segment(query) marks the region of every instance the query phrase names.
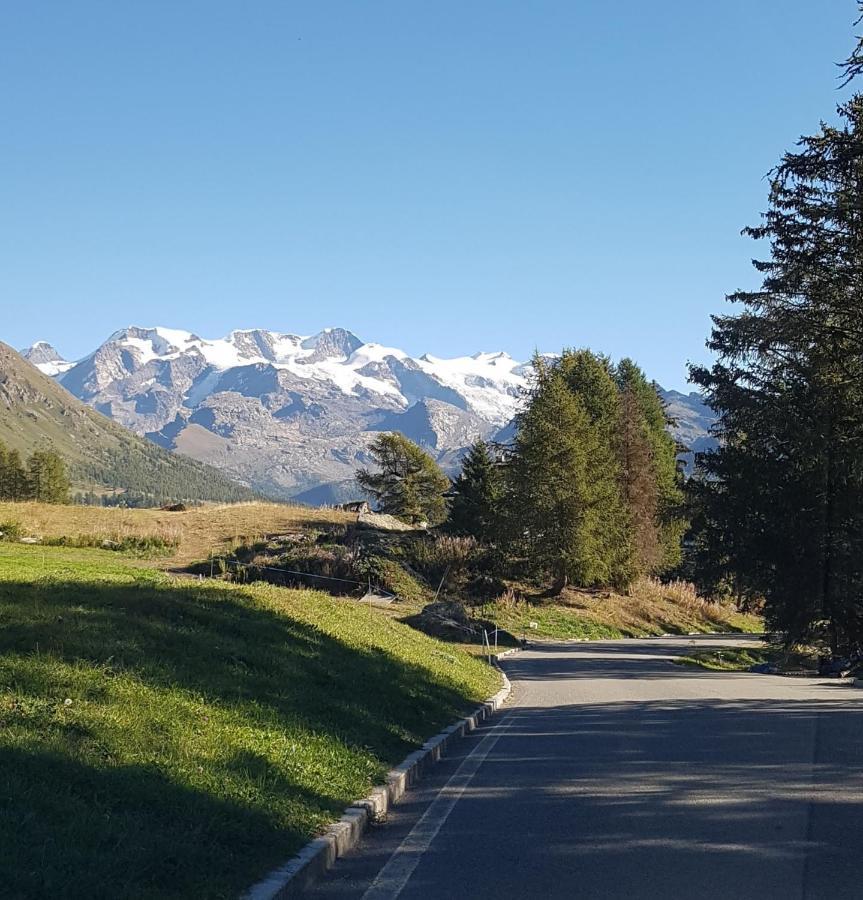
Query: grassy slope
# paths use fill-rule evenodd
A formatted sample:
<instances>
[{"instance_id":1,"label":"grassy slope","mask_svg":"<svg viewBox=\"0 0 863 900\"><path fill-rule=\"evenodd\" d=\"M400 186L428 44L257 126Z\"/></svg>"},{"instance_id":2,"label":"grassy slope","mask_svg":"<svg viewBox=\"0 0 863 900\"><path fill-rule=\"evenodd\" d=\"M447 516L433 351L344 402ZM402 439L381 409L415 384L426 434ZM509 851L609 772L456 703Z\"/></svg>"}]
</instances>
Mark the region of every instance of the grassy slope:
<instances>
[{"instance_id":1,"label":"grassy slope","mask_svg":"<svg viewBox=\"0 0 863 900\"><path fill-rule=\"evenodd\" d=\"M479 662L368 609L315 592L173 580L152 570L132 567L111 552L0 544L0 879L11 896L100 897L230 897L285 858L440 726L498 687L498 675Z\"/></svg>"},{"instance_id":2,"label":"grassy slope","mask_svg":"<svg viewBox=\"0 0 863 900\"><path fill-rule=\"evenodd\" d=\"M175 513L151 509L128 509L73 506L59 506L37 503L0 503L0 523L17 522L26 534L50 538L96 537L119 541L127 537L157 538L177 546L168 560L160 559L159 565L171 564L178 565L205 558L211 553L224 552L237 544L253 542L259 535L308 528L325 528L354 521L356 517L338 510L328 510L269 503L246 503L199 507Z\"/></svg>"},{"instance_id":3,"label":"grassy slope","mask_svg":"<svg viewBox=\"0 0 863 900\"><path fill-rule=\"evenodd\" d=\"M605 592L566 591L560 599L532 602L503 600L480 608L481 614L519 637L524 632L530 637L554 639L608 639L654 635L666 633L679 634L717 632L744 632L761 633L764 624L758 616L740 614L734 607L708 602L696 596L691 586L683 583L662 584L651 579L643 579L635 584L628 596Z\"/></svg>"},{"instance_id":4,"label":"grassy slope","mask_svg":"<svg viewBox=\"0 0 863 900\"><path fill-rule=\"evenodd\" d=\"M775 664L781 673L817 673L817 652L812 648L799 648L789 651L781 647L766 645L759 648L727 648L699 651L675 660L678 664L697 667L714 671L748 671L752 665L767 663Z\"/></svg>"},{"instance_id":5,"label":"grassy slope","mask_svg":"<svg viewBox=\"0 0 863 900\"><path fill-rule=\"evenodd\" d=\"M696 667L714 671L747 671L753 665L771 661L768 649L754 648L722 648L724 649L695 652L690 655L680 657L675 660L676 664Z\"/></svg>"},{"instance_id":6,"label":"grassy slope","mask_svg":"<svg viewBox=\"0 0 863 900\"><path fill-rule=\"evenodd\" d=\"M264 536L337 528L355 521L355 515L338 510L268 503L245 503L193 508L177 514L159 510L111 509L31 503L0 503L0 523L17 522L25 533L50 538L102 538L118 541L128 538L155 538L171 544L170 552L158 555L149 563L164 569L181 567L214 554L227 554L238 546L251 545ZM597 639L669 633L728 631L760 633L764 622L757 616L740 614L732 606L709 603L696 596L691 586L683 583L661 584L654 580L637 581L628 597L608 592L568 591L555 600L515 601L504 598L477 608L477 614L520 636L522 630L535 637L552 638ZM385 563L396 574L386 579L385 587L398 592L402 601L390 610L391 615L401 617L417 613L434 595L430 585L419 586L394 559ZM529 622L537 622L538 629L529 629Z\"/></svg>"},{"instance_id":7,"label":"grassy slope","mask_svg":"<svg viewBox=\"0 0 863 900\"><path fill-rule=\"evenodd\" d=\"M75 486L84 489L106 487L151 492L155 486L181 484L189 488L187 492L166 490L166 495L201 500L248 500L254 498L254 492L230 480L218 470L177 454L173 454L123 428L81 402L53 380L43 374L8 346L0 342L0 441L26 455L38 448L53 449L65 459Z\"/></svg>"}]
</instances>

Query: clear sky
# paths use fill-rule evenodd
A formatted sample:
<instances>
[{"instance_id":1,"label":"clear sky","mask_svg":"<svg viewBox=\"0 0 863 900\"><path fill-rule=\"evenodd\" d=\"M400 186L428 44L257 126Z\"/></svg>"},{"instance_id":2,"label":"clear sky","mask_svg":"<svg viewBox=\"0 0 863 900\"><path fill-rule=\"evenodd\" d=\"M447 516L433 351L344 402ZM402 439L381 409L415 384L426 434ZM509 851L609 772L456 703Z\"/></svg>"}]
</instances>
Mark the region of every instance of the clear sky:
<instances>
[{"instance_id":1,"label":"clear sky","mask_svg":"<svg viewBox=\"0 0 863 900\"><path fill-rule=\"evenodd\" d=\"M667 387L684 388L686 361L703 359L710 313L722 310L726 292L756 282L748 263L756 247L738 234L765 206L765 174L802 133L813 131L841 99L835 64L853 47L853 0L619 0L287 2L287 0L32 1L0 4L0 338L18 348L45 338L71 359L90 351L112 331L129 324L181 327L211 338L249 326L304 333L339 324L369 340L442 356L505 349L518 358L567 345L632 356Z\"/></svg>"}]
</instances>

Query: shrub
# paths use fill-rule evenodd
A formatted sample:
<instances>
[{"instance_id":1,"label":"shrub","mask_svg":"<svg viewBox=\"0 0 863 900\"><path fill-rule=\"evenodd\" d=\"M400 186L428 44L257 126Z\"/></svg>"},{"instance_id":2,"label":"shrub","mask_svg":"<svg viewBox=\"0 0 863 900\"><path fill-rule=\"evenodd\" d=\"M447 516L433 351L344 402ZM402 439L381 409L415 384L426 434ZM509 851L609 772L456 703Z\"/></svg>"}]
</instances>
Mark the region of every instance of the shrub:
<instances>
[{"instance_id":1,"label":"shrub","mask_svg":"<svg viewBox=\"0 0 863 900\"><path fill-rule=\"evenodd\" d=\"M178 540L156 535L116 535L112 537L102 534L79 534L73 535L45 538L40 542L48 546L58 546L76 548L94 548L110 550L136 556L149 557L170 555L178 545Z\"/></svg>"},{"instance_id":2,"label":"shrub","mask_svg":"<svg viewBox=\"0 0 863 900\"><path fill-rule=\"evenodd\" d=\"M431 591L396 562L377 555L371 555L358 560L355 570L359 577L370 581L372 586L378 586L396 595L399 599L411 604L422 604L430 601L432 596Z\"/></svg>"},{"instance_id":3,"label":"shrub","mask_svg":"<svg viewBox=\"0 0 863 900\"><path fill-rule=\"evenodd\" d=\"M343 579L347 582L355 579L354 567L356 555L349 547L337 544L327 544L323 545L311 543L297 545L281 556L275 566L279 568L321 577L319 578ZM339 593L352 591L356 586L334 581L333 583L316 583L317 587Z\"/></svg>"},{"instance_id":4,"label":"shrub","mask_svg":"<svg viewBox=\"0 0 863 900\"><path fill-rule=\"evenodd\" d=\"M482 602L498 597L507 591L507 586L504 580L492 574L486 573L480 573L474 577L467 583L466 588L467 592L471 597L476 598Z\"/></svg>"},{"instance_id":5,"label":"shrub","mask_svg":"<svg viewBox=\"0 0 863 900\"><path fill-rule=\"evenodd\" d=\"M413 541L407 551L410 563L425 577L436 583L447 573L452 577L456 577L467 569L478 557L478 544L474 537L443 535L441 534Z\"/></svg>"},{"instance_id":6,"label":"shrub","mask_svg":"<svg viewBox=\"0 0 863 900\"><path fill-rule=\"evenodd\" d=\"M14 521L0 522L0 541L16 542L21 537L22 531L20 524Z\"/></svg>"}]
</instances>

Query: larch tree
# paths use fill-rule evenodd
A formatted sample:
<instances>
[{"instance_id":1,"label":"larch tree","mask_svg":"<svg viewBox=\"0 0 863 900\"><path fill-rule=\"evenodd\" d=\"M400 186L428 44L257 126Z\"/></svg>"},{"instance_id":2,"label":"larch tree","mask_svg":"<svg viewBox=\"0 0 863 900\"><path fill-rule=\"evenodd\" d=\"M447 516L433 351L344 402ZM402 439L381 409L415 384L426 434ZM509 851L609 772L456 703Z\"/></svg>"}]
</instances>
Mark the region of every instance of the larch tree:
<instances>
[{"instance_id":1,"label":"larch tree","mask_svg":"<svg viewBox=\"0 0 863 900\"><path fill-rule=\"evenodd\" d=\"M621 410L618 440L623 497L630 514L635 569L640 574L653 573L660 568L663 554L660 536L659 513L659 493L650 438L638 400L632 387L626 384L621 390Z\"/></svg>"},{"instance_id":2,"label":"larch tree","mask_svg":"<svg viewBox=\"0 0 863 900\"><path fill-rule=\"evenodd\" d=\"M28 487L26 470L18 450L10 450L0 443L0 499L15 501L28 499Z\"/></svg>"},{"instance_id":3,"label":"larch tree","mask_svg":"<svg viewBox=\"0 0 863 900\"><path fill-rule=\"evenodd\" d=\"M538 572L552 579L552 593L559 593L568 583L582 587L611 586L626 588L634 573L629 517L622 498L615 442L620 411L618 394L606 360L584 351L567 351L554 363L537 356L534 360L533 384L525 408L517 418L517 433L507 467L509 533Z\"/></svg>"},{"instance_id":4,"label":"larch tree","mask_svg":"<svg viewBox=\"0 0 863 900\"><path fill-rule=\"evenodd\" d=\"M593 581L596 573L596 561L592 558L591 525L593 512L589 505L589 418L583 405L569 389L558 367L536 357L534 361L534 383L526 406L517 419L518 428L507 470L508 480L507 504L511 542L537 573L553 579L552 593L560 593L568 583L584 584Z\"/></svg>"},{"instance_id":5,"label":"larch tree","mask_svg":"<svg viewBox=\"0 0 863 900\"><path fill-rule=\"evenodd\" d=\"M659 574L680 565L682 540L685 529L683 479L677 457L680 449L669 429L673 425L655 384L649 381L642 370L630 359L624 359L617 365L615 374L626 416L640 418L645 439L649 446L649 469L654 488L647 493L644 487L627 486L625 490L631 504L636 494L649 504L651 495L655 495L654 525L659 551L645 567L646 559L642 559L641 571ZM647 517L644 509L633 510L634 519L641 523L641 534L635 538L646 548L654 546L654 539L647 534ZM634 459L624 466L626 471L625 478L644 481L649 477L633 465ZM629 448L631 453L633 432L630 424Z\"/></svg>"},{"instance_id":6,"label":"larch tree","mask_svg":"<svg viewBox=\"0 0 863 900\"><path fill-rule=\"evenodd\" d=\"M445 494L451 482L428 453L400 433L382 433L370 444L369 451L375 462L374 469L361 469L356 476L359 485L374 501L379 510L413 524L425 522L434 526L444 521L447 514Z\"/></svg>"},{"instance_id":7,"label":"larch tree","mask_svg":"<svg viewBox=\"0 0 863 900\"><path fill-rule=\"evenodd\" d=\"M24 464L18 450L10 450L0 442L0 500L20 501L35 500L42 502L60 504L69 502L70 485L63 459L56 452L45 450L36 450Z\"/></svg>"},{"instance_id":8,"label":"larch tree","mask_svg":"<svg viewBox=\"0 0 863 900\"><path fill-rule=\"evenodd\" d=\"M632 519L623 495L620 457L618 447L621 413L621 400L610 361L605 357L584 349L576 351L567 350L562 354L558 366L571 392L582 404L587 414L589 426L586 438L589 494L587 504L591 518L590 536L592 545L591 555L597 565L588 584L611 585L620 589L627 589L636 573L632 529Z\"/></svg>"},{"instance_id":9,"label":"larch tree","mask_svg":"<svg viewBox=\"0 0 863 900\"><path fill-rule=\"evenodd\" d=\"M46 503L60 504L69 502L70 484L62 458L53 451L37 450L30 457L27 464L26 480L30 499Z\"/></svg>"}]
</instances>

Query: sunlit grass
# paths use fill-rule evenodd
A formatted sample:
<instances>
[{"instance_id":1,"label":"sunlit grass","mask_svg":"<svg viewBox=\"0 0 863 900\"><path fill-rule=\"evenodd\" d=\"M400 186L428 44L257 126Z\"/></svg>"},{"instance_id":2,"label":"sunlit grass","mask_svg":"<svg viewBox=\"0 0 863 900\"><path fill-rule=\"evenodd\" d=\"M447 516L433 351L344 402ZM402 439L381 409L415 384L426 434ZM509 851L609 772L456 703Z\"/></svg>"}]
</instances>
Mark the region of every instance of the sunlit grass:
<instances>
[{"instance_id":1,"label":"sunlit grass","mask_svg":"<svg viewBox=\"0 0 863 900\"><path fill-rule=\"evenodd\" d=\"M760 617L741 613L731 605L711 602L698 596L692 586L684 582L663 583L655 579L641 579L634 584L627 595L606 591L567 590L559 598L530 598L530 592L514 590L479 608L480 614L519 637L524 634L529 638L597 640L658 635L666 633L677 634L722 632L759 633L764 629Z\"/></svg>"},{"instance_id":2,"label":"sunlit grass","mask_svg":"<svg viewBox=\"0 0 863 900\"><path fill-rule=\"evenodd\" d=\"M770 663L776 666L781 673L815 672L817 668L817 652L811 648L800 647L789 650L783 647L766 645L759 648L722 648L696 651L675 660L678 664L697 667L714 671L747 671L754 665Z\"/></svg>"},{"instance_id":3,"label":"sunlit grass","mask_svg":"<svg viewBox=\"0 0 863 900\"><path fill-rule=\"evenodd\" d=\"M0 504L0 522L16 523L23 534L53 540L64 540L73 545L98 545L103 541L119 544L136 540L147 541L170 548L170 553L156 553L155 556L169 556L175 564L186 563L228 550L245 543L252 543L262 535L310 527L324 527L349 523L357 517L342 511L272 503L242 503L194 507L182 512L171 512L153 509L130 509L6 502Z\"/></svg>"},{"instance_id":4,"label":"sunlit grass","mask_svg":"<svg viewBox=\"0 0 863 900\"><path fill-rule=\"evenodd\" d=\"M152 570L134 568L108 551L0 544L0 881L10 896L161 897L233 897L293 851L383 777L386 770L467 707L497 690L500 676L483 663L362 606L317 592L172 579Z\"/></svg>"},{"instance_id":5,"label":"sunlit grass","mask_svg":"<svg viewBox=\"0 0 863 900\"><path fill-rule=\"evenodd\" d=\"M716 671L748 671L751 666L771 661L772 657L768 649L752 648L723 648L697 652L675 659L676 664L696 667Z\"/></svg>"}]
</instances>

